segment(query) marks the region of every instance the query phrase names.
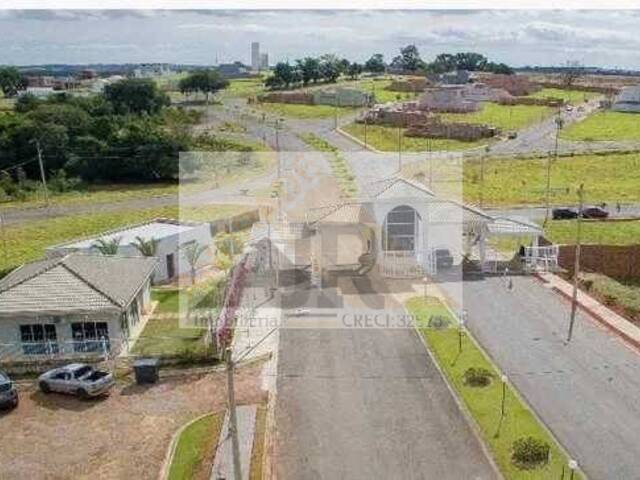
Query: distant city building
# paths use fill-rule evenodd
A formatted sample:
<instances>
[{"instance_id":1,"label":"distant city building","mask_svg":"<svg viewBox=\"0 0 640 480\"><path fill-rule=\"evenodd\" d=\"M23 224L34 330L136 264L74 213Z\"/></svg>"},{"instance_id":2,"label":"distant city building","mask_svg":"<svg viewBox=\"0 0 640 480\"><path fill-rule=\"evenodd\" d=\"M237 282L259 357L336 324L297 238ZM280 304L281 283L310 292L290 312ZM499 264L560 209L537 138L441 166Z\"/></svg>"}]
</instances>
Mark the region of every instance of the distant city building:
<instances>
[{"instance_id":1,"label":"distant city building","mask_svg":"<svg viewBox=\"0 0 640 480\"><path fill-rule=\"evenodd\" d=\"M56 93L53 87L32 87L30 86L23 90L18 91L18 96L29 95L34 96L38 98L45 98L52 94Z\"/></svg>"},{"instance_id":2,"label":"distant city building","mask_svg":"<svg viewBox=\"0 0 640 480\"><path fill-rule=\"evenodd\" d=\"M245 78L250 76L252 68L238 61L233 63L221 64L216 67L221 76L228 78Z\"/></svg>"},{"instance_id":3,"label":"distant city building","mask_svg":"<svg viewBox=\"0 0 640 480\"><path fill-rule=\"evenodd\" d=\"M267 70L269 67L269 60L268 53L261 53L260 56L260 70Z\"/></svg>"},{"instance_id":4,"label":"distant city building","mask_svg":"<svg viewBox=\"0 0 640 480\"><path fill-rule=\"evenodd\" d=\"M261 66L260 61L261 63L260 50L260 46L259 42L251 42L251 68L255 71L259 71Z\"/></svg>"},{"instance_id":5,"label":"distant city building","mask_svg":"<svg viewBox=\"0 0 640 480\"><path fill-rule=\"evenodd\" d=\"M150 64L146 65L141 65L133 70L133 76L136 78L149 78L161 76L165 76L170 75L174 73L170 66L166 64Z\"/></svg>"}]
</instances>

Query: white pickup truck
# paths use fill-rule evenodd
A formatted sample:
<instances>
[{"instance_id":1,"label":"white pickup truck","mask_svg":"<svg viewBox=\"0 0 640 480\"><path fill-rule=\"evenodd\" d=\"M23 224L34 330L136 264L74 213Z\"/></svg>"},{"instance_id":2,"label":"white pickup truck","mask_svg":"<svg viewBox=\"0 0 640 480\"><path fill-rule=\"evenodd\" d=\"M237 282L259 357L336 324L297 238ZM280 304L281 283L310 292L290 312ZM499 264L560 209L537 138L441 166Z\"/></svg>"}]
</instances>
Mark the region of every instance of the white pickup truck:
<instances>
[{"instance_id":1,"label":"white pickup truck","mask_svg":"<svg viewBox=\"0 0 640 480\"><path fill-rule=\"evenodd\" d=\"M46 372L39 377L39 387L43 393L57 392L76 395L82 398L86 398L98 396L108 392L115 385L115 381L112 374L94 369L91 365L76 363L57 368Z\"/></svg>"}]
</instances>

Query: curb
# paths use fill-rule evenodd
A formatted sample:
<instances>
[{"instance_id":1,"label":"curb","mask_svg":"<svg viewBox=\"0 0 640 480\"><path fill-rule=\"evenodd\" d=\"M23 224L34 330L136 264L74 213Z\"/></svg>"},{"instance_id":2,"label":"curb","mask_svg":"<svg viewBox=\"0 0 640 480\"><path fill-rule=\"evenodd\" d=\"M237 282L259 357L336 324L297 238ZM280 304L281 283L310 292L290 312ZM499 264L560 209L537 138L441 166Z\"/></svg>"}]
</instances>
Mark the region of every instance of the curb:
<instances>
[{"instance_id":1,"label":"curb","mask_svg":"<svg viewBox=\"0 0 640 480\"><path fill-rule=\"evenodd\" d=\"M464 403L450 383L435 357L428 346L427 342L420 332L418 326L414 322L414 331L424 347L429 357L439 373L456 404L471 429L472 433L479 443L482 450L489 463L496 474L498 479L506 480L499 468L488 446L483 437L479 426ZM446 308L449 310L449 306L445 304ZM403 306L407 313L406 307Z\"/></svg>"},{"instance_id":2,"label":"curb","mask_svg":"<svg viewBox=\"0 0 640 480\"><path fill-rule=\"evenodd\" d=\"M215 415L215 412L209 412L209 413L201 415L181 426L173 435L169 447L167 451L160 471L158 476L158 480L167 480L169 475L171 465L172 465L179 438L186 428L187 428L194 423L206 417Z\"/></svg>"},{"instance_id":3,"label":"curb","mask_svg":"<svg viewBox=\"0 0 640 480\"><path fill-rule=\"evenodd\" d=\"M568 451L545 422L542 419L538 413L524 397L512 382L509 382L512 392L518 399L533 415L543 429L555 443L561 452L569 459L573 458ZM477 341L470 330L465 326L463 328L466 335L472 342L493 368L496 372L505 373L482 346ZM451 391L453 387L449 383L440 367L419 331L416 325L415 330L436 366L445 379L445 382ZM488 449L485 443L477 423L464 404L462 410L465 416L469 416L472 423L474 432L479 435L484 449ZM448 303L444 301L447 297L441 298L441 302L453 317L454 319L459 320L458 316L453 311ZM577 471L581 474L584 480L589 480L589 479L579 462ZM454 397L459 406L462 400L458 398L457 392L453 391ZM489 457L493 460L493 456L489 453ZM501 473L499 477L504 478Z\"/></svg>"},{"instance_id":4,"label":"curb","mask_svg":"<svg viewBox=\"0 0 640 480\"><path fill-rule=\"evenodd\" d=\"M339 127L335 129L335 131L340 134L352 141L358 144L367 150L378 154L382 154L385 153L366 144L364 142L350 134L346 132Z\"/></svg>"},{"instance_id":5,"label":"curb","mask_svg":"<svg viewBox=\"0 0 640 480\"><path fill-rule=\"evenodd\" d=\"M625 343L632 347L640 354L640 340L637 339L630 336L626 333L620 330L610 323L601 315L589 308L579 301L577 301L578 308L584 312L599 324L605 327L607 330L616 335ZM568 302L572 302L573 300L572 296L554 286L549 289ZM536 273L534 277L544 284L550 283Z\"/></svg>"}]
</instances>

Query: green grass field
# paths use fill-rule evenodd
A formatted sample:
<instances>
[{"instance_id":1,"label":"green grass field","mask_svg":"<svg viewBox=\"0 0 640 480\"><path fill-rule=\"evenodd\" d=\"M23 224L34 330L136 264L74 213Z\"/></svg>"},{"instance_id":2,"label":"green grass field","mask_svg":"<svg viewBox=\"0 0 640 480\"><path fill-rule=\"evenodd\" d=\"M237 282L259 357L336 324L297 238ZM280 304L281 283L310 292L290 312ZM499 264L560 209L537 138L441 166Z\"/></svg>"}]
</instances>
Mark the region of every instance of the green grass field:
<instances>
[{"instance_id":1,"label":"green grass field","mask_svg":"<svg viewBox=\"0 0 640 480\"><path fill-rule=\"evenodd\" d=\"M337 114L340 116L354 112L357 108L347 107L336 107L329 105L308 105L296 104L274 103L265 103L256 104L256 107L272 115L300 119L320 119L333 118Z\"/></svg>"},{"instance_id":2,"label":"green grass field","mask_svg":"<svg viewBox=\"0 0 640 480\"><path fill-rule=\"evenodd\" d=\"M524 403L511 385L507 385L505 400L505 415L501 420L502 385L499 374L484 354L466 334L463 337L461 355L458 347L459 335L455 320L446 308L435 298L416 297L408 301L406 305L409 313L415 315L419 323L421 333L449 382L476 422L484 440L506 480L525 480L561 478L562 469L567 470L564 478L568 478L567 458L530 410ZM548 443L550 447L549 461L545 466L524 470L515 466L511 460L512 445L515 440L526 436L532 436ZM491 383L485 387L471 387L464 383L463 373L470 367L487 369L494 374ZM450 328L438 329L427 327L427 323L432 315L443 316L451 322ZM575 475L574 479L582 479L581 475Z\"/></svg>"},{"instance_id":3,"label":"green grass field","mask_svg":"<svg viewBox=\"0 0 640 480\"><path fill-rule=\"evenodd\" d=\"M587 244L622 245L636 245L640 244L640 220L630 221L590 221L586 220L582 222L582 243ZM545 228L545 236L554 243L559 244L575 244L577 231L576 220L560 220L548 222Z\"/></svg>"},{"instance_id":4,"label":"green grass field","mask_svg":"<svg viewBox=\"0 0 640 480\"><path fill-rule=\"evenodd\" d=\"M474 142L466 142L448 139L431 139L416 137L407 137L402 133L402 151L411 152L417 152L426 151L430 148L434 151L455 151L464 150L480 146L488 143L488 139ZM376 149L382 151L398 151L398 128L376 125L367 125L367 144ZM364 142L364 124L352 123L341 128L346 132ZM404 133L404 128L400 130Z\"/></svg>"},{"instance_id":5,"label":"green grass field","mask_svg":"<svg viewBox=\"0 0 640 480\"><path fill-rule=\"evenodd\" d=\"M214 448L218 442L225 414L217 413L205 416L192 423L183 430L179 438L169 472L168 480L185 480L210 478L211 458Z\"/></svg>"},{"instance_id":6,"label":"green grass field","mask_svg":"<svg viewBox=\"0 0 640 480\"><path fill-rule=\"evenodd\" d=\"M238 97L243 98L256 96L265 91L264 82L263 78L248 78L244 79L234 79L230 80L229 85L222 93L223 96Z\"/></svg>"},{"instance_id":7,"label":"green grass field","mask_svg":"<svg viewBox=\"0 0 640 480\"><path fill-rule=\"evenodd\" d=\"M561 98L567 103L574 105L578 105L585 102L600 95L600 94L593 92L586 92L575 90L568 90L552 88L542 88L544 89L527 96L535 98Z\"/></svg>"},{"instance_id":8,"label":"green grass field","mask_svg":"<svg viewBox=\"0 0 640 480\"><path fill-rule=\"evenodd\" d=\"M442 114L443 121L461 122L492 125L504 131L518 130L536 123L540 122L553 113L554 110L548 107L540 106L518 105L501 105L494 103L484 102L480 111L476 112L457 114L452 113Z\"/></svg>"},{"instance_id":9,"label":"green grass field","mask_svg":"<svg viewBox=\"0 0 640 480\"><path fill-rule=\"evenodd\" d=\"M582 121L574 123L561 131L560 136L562 139L578 141L604 141L608 140L633 141L640 141L640 114L609 111L601 111L591 115Z\"/></svg>"},{"instance_id":10,"label":"green grass field","mask_svg":"<svg viewBox=\"0 0 640 480\"><path fill-rule=\"evenodd\" d=\"M585 186L587 203L640 202L640 153L631 154L587 155L571 157L560 157L557 162L553 160L551 170L551 203L559 205L564 204L575 204L577 200L576 188L583 182ZM539 205L544 203L545 199L547 167L547 159L519 159L492 159L486 161L484 179L484 205ZM479 204L481 184L481 164L479 160L468 160L464 163L463 176L464 201ZM429 165L425 161L418 169L423 172L427 171Z\"/></svg>"},{"instance_id":11,"label":"green grass field","mask_svg":"<svg viewBox=\"0 0 640 480\"><path fill-rule=\"evenodd\" d=\"M201 207L186 207L181 209L177 206L162 207L137 210L124 210L112 212L99 212L40 220L18 225L12 225L5 227L3 237L0 241L0 271L15 267L25 262L35 260L43 256L46 247L54 245L77 238L96 234L108 230L153 219L158 217L179 218L186 220L203 221L212 220L236 214L247 210L247 207L232 205L210 205Z\"/></svg>"}]
</instances>

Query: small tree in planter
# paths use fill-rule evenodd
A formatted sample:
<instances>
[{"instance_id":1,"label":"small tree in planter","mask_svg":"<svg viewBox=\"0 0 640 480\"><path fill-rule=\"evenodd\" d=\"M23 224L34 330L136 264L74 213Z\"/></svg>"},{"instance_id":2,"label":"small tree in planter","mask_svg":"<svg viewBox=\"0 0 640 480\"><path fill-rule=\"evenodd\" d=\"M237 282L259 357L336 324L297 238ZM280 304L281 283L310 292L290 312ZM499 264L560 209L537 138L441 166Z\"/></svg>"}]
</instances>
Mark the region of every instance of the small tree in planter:
<instances>
[{"instance_id":1,"label":"small tree in planter","mask_svg":"<svg viewBox=\"0 0 640 480\"><path fill-rule=\"evenodd\" d=\"M440 315L431 315L428 322L428 327L438 330L444 329L448 327L451 323L447 317Z\"/></svg>"},{"instance_id":2,"label":"small tree in planter","mask_svg":"<svg viewBox=\"0 0 640 480\"><path fill-rule=\"evenodd\" d=\"M549 444L536 438L530 436L518 439L513 443L512 452L512 461L518 468L525 469L530 469L537 468L548 463L550 448Z\"/></svg>"},{"instance_id":3,"label":"small tree in planter","mask_svg":"<svg viewBox=\"0 0 640 480\"><path fill-rule=\"evenodd\" d=\"M477 368L471 367L464 372L463 377L464 384L468 386L475 387L484 387L489 385L494 374L488 370L484 368Z\"/></svg>"}]
</instances>

